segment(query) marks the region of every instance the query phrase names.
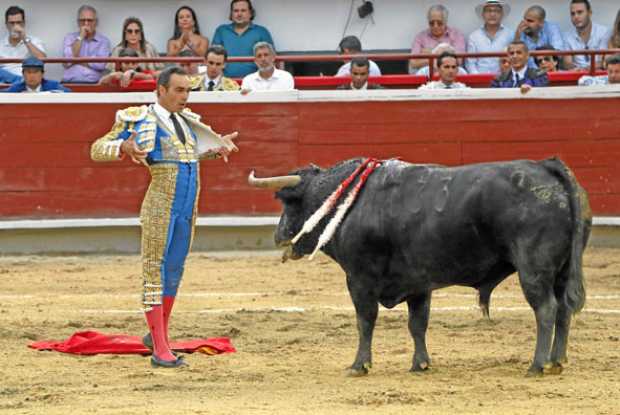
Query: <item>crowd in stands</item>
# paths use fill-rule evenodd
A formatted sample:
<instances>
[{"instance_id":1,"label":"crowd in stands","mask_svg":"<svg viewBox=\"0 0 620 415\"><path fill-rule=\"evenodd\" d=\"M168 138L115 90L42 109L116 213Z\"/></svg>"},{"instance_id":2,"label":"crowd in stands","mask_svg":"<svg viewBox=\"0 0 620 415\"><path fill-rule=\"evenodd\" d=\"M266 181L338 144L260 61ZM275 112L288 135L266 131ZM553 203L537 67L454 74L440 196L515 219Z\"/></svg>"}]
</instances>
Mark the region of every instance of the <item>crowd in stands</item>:
<instances>
[{"instance_id":1,"label":"crowd in stands","mask_svg":"<svg viewBox=\"0 0 620 415\"><path fill-rule=\"evenodd\" d=\"M535 87L549 85L547 73L565 70L588 70L592 64L590 55L565 55L531 56L530 51L545 51L596 50L620 48L620 9L611 29L592 21L592 7L589 0L568 0L572 26L563 34L557 23L548 20L544 7L534 5L526 9L516 29L506 27L503 22L512 9L504 0L484 0L474 7L482 25L467 36L448 23L449 10L442 4L431 5L427 13L428 28L414 36L411 54L431 54L438 57L430 69L428 59L412 59L409 63L409 73L429 77L433 72L439 75L439 80L430 80L422 89L463 88L467 86L455 81L458 75L486 73L497 75L490 87L518 87L524 93ZM196 13L190 6L181 6L174 15L173 36L167 41L166 56L197 57L204 59L204 64L182 62L184 69L190 74L192 89L204 91L240 91L289 90L294 88L294 78L277 65L275 44L268 29L253 23L256 13L251 0L232 0L230 4L230 23L218 25L211 42L200 31ZM0 64L0 82L13 84L5 91L64 91L68 89L43 78L44 70L42 59L47 57L43 41L28 34L25 11L17 6L10 6L5 13L7 34L0 44L0 58L26 59L21 63ZM84 4L77 11L77 30L66 35L63 42L64 58L106 57L137 58L156 58L161 55L147 39L143 23L138 17L128 17L123 21L121 42L112 48L109 38L97 30L98 22L97 9ZM81 61L64 64L63 84L78 83L94 83L127 87L136 82L154 82L165 64L146 62L103 63ZM343 85L341 89L375 89L374 85L368 83L368 76L381 76L380 67L372 60L357 57L339 67L336 76L351 77L351 82ZM608 71L606 76L587 76L579 81L579 85L597 85L618 82L617 68L620 56L614 55L606 59L598 57L595 66ZM339 50L344 55L363 54L361 41L355 36L346 36L340 41ZM503 57L458 58L459 53L505 52ZM227 63L228 56L254 56L254 62Z\"/></svg>"}]
</instances>

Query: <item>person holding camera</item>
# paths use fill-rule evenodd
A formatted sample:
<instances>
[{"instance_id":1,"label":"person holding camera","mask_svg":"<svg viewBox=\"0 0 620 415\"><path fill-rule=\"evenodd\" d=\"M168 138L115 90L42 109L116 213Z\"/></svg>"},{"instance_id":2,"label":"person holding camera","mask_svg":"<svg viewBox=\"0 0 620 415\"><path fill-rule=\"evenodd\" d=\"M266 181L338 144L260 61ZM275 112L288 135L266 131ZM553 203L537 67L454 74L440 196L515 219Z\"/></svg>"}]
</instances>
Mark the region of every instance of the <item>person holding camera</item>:
<instances>
[{"instance_id":1,"label":"person holding camera","mask_svg":"<svg viewBox=\"0 0 620 415\"><path fill-rule=\"evenodd\" d=\"M42 42L37 38L27 34L25 24L25 13L22 8L15 6L10 6L5 13L5 22L7 29L7 35L0 44L0 57L5 58L15 58L24 59L30 57L35 57L41 60L47 56ZM7 83L12 83L21 79L22 67L21 63L9 63L0 66L0 82Z\"/></svg>"}]
</instances>

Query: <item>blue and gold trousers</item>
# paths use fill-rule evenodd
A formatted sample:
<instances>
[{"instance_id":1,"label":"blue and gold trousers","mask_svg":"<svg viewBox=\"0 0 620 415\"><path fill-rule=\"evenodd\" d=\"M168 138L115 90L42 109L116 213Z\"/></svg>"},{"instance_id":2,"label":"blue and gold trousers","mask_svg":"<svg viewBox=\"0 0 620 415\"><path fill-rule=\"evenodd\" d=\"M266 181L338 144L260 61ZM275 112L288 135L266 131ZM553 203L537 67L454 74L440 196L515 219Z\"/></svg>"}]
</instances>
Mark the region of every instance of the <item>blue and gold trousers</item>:
<instances>
[{"instance_id":1,"label":"blue and gold trousers","mask_svg":"<svg viewBox=\"0 0 620 415\"><path fill-rule=\"evenodd\" d=\"M197 162L157 162L149 167L151 175L151 182L143 201L140 216L142 228L142 239L141 243L143 286L143 302L146 312L154 305L161 305L163 296L176 296L182 278L185 262L193 239L199 191L199 166Z\"/></svg>"}]
</instances>

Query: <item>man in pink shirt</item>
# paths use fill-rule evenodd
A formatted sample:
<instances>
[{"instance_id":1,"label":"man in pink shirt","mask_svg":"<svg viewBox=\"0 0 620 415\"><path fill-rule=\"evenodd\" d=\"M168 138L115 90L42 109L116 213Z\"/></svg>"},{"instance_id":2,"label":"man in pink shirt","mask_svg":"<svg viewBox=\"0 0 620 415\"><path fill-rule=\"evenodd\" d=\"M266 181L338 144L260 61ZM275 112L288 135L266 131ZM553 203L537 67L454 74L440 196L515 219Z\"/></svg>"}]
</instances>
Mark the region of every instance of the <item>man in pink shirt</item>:
<instances>
[{"instance_id":1,"label":"man in pink shirt","mask_svg":"<svg viewBox=\"0 0 620 415\"><path fill-rule=\"evenodd\" d=\"M427 13L429 28L418 33L414 40L411 52L413 54L429 53L433 49L440 43L446 43L450 45L455 49L456 53L465 53L465 39L463 34L456 29L447 25L448 19L448 11L446 7L442 5L432 5L429 9ZM410 62L410 73L415 73L421 68L428 65L428 60L424 59L412 59Z\"/></svg>"}]
</instances>

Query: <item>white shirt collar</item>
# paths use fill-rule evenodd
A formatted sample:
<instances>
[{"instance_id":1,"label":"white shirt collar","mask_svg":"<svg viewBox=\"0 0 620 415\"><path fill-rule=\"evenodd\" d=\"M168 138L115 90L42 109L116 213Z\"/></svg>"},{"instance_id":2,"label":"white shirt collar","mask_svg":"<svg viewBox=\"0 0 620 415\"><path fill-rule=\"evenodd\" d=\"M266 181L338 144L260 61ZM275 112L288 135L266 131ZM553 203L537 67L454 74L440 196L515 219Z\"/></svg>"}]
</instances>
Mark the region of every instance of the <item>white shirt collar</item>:
<instances>
[{"instance_id":1,"label":"white shirt collar","mask_svg":"<svg viewBox=\"0 0 620 415\"><path fill-rule=\"evenodd\" d=\"M367 90L368 88L368 82L367 82L360 88L355 88L353 84L352 82L351 84L351 89L354 90Z\"/></svg>"},{"instance_id":2,"label":"white shirt collar","mask_svg":"<svg viewBox=\"0 0 620 415\"><path fill-rule=\"evenodd\" d=\"M159 118L166 121L170 119L171 113L157 102L153 106L154 111L155 111Z\"/></svg>"},{"instance_id":3,"label":"white shirt collar","mask_svg":"<svg viewBox=\"0 0 620 415\"><path fill-rule=\"evenodd\" d=\"M41 84L40 84L34 89L29 88L31 87L26 86L26 91L24 92L31 93L37 93L41 92Z\"/></svg>"},{"instance_id":4,"label":"white shirt collar","mask_svg":"<svg viewBox=\"0 0 620 415\"><path fill-rule=\"evenodd\" d=\"M518 73L519 79L524 79L525 77L526 72L528 68L528 67L526 64L522 69L517 72L516 73L514 69L510 70L512 71L512 78L514 79L515 72L517 75Z\"/></svg>"},{"instance_id":5,"label":"white shirt collar","mask_svg":"<svg viewBox=\"0 0 620 415\"><path fill-rule=\"evenodd\" d=\"M213 81L214 85L214 88L219 85L221 81L222 75L220 74L219 76L213 79L211 79L207 76L209 75L205 75L204 81L205 87L208 87L209 82L212 81Z\"/></svg>"}]
</instances>

